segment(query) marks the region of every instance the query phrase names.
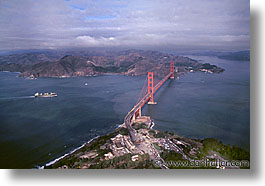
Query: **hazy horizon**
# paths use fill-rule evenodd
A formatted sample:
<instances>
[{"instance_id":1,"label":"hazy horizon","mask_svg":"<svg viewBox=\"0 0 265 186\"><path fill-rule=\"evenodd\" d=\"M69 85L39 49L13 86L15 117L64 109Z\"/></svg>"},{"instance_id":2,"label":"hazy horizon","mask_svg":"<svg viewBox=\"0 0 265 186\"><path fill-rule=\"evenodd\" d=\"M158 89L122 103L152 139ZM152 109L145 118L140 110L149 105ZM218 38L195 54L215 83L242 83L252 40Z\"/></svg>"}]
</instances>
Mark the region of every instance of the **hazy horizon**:
<instances>
[{"instance_id":1,"label":"hazy horizon","mask_svg":"<svg viewBox=\"0 0 265 186\"><path fill-rule=\"evenodd\" d=\"M213 51L234 51L249 50L250 46L249 25L250 18L249 11L249 0L226 0L222 1L200 0L187 0L183 1L179 0L165 1L143 1L115 0L111 1L63 0L54 1L50 0L42 1L29 0L21 1L16 0L12 1L2 0L0 3L0 51L39 50L43 50L47 49L56 50L93 49L93 48L118 50L127 49L138 49L151 50L172 51L176 50L181 53L190 52Z\"/></svg>"}]
</instances>

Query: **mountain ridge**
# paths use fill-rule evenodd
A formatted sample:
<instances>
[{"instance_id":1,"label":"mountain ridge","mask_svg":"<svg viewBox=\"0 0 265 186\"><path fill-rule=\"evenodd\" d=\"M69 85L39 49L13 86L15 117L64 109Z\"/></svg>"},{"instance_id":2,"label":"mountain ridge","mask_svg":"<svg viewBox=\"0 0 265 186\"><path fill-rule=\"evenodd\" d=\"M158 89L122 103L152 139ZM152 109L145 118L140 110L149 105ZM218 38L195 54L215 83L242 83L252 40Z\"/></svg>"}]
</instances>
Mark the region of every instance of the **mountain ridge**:
<instances>
[{"instance_id":1,"label":"mountain ridge","mask_svg":"<svg viewBox=\"0 0 265 186\"><path fill-rule=\"evenodd\" d=\"M36 78L41 77L65 77L88 76L110 73L115 73L134 76L145 75L148 71L152 71L159 77L163 77L168 72L170 61L174 61L179 73L184 73L190 71L202 71L203 64L191 58L164 53L156 51L128 50L115 52L107 51L76 51L70 52L38 53L32 53L20 54L4 56L0 56L0 71L16 71L21 72L20 77L32 77ZM214 65L208 65L207 69L214 73L218 73L223 71L223 69Z\"/></svg>"}]
</instances>

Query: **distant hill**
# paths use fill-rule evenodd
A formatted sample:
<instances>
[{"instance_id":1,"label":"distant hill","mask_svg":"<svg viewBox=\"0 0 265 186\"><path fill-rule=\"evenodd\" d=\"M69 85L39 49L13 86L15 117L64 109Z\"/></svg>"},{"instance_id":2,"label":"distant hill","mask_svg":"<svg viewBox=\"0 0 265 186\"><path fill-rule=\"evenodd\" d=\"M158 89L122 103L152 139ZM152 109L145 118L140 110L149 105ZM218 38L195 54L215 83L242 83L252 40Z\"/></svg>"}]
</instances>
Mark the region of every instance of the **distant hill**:
<instances>
[{"instance_id":1,"label":"distant hill","mask_svg":"<svg viewBox=\"0 0 265 186\"><path fill-rule=\"evenodd\" d=\"M85 76L98 75L108 73L115 73L134 76L143 75L147 74L148 71L153 71L157 77L162 77L169 72L170 61L174 61L179 73L184 73L190 71L201 71L205 66L197 61L184 56L177 56L156 51L130 50L125 51L120 51L116 52L110 51L83 51L61 52L35 53L17 54L5 56L0 56L0 71L16 71L21 72L20 76L27 77L62 77ZM220 67L208 65L206 70L209 70L214 73L218 73L224 71Z\"/></svg>"},{"instance_id":2,"label":"distant hill","mask_svg":"<svg viewBox=\"0 0 265 186\"><path fill-rule=\"evenodd\" d=\"M14 54L10 55L0 56L0 64L9 64L13 63L23 65L32 65L40 62L51 61L55 61L61 58L62 57L62 53L61 55L58 53L52 52L54 53L32 53Z\"/></svg>"},{"instance_id":3,"label":"distant hill","mask_svg":"<svg viewBox=\"0 0 265 186\"><path fill-rule=\"evenodd\" d=\"M241 51L237 52L233 52L223 55L219 55L218 57L222 59L232 60L243 61L250 61L250 51Z\"/></svg>"},{"instance_id":4,"label":"distant hill","mask_svg":"<svg viewBox=\"0 0 265 186\"><path fill-rule=\"evenodd\" d=\"M208 51L191 53L188 55L203 56L215 56L222 59L232 60L241 61L250 61L250 51L248 50L246 51L231 52L215 51Z\"/></svg>"}]
</instances>

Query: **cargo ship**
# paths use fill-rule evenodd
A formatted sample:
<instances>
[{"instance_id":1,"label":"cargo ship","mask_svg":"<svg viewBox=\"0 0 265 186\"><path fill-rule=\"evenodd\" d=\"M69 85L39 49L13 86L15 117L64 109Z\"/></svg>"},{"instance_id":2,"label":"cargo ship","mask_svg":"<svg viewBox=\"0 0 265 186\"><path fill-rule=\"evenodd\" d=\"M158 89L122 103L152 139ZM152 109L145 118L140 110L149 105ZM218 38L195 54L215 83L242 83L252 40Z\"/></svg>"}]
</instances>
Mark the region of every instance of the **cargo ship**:
<instances>
[{"instance_id":1,"label":"cargo ship","mask_svg":"<svg viewBox=\"0 0 265 186\"><path fill-rule=\"evenodd\" d=\"M37 97L56 97L57 95L57 94L52 92L50 93L35 93L34 96Z\"/></svg>"}]
</instances>

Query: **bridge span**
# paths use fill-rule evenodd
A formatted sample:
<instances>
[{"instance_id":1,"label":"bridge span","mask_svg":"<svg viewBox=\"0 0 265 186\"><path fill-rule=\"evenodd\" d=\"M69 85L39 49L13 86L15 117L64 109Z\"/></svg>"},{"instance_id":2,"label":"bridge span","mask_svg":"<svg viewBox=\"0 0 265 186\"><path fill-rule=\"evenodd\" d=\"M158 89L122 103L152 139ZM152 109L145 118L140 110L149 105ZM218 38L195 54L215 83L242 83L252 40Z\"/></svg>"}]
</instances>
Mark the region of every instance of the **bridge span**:
<instances>
[{"instance_id":1,"label":"bridge span","mask_svg":"<svg viewBox=\"0 0 265 186\"><path fill-rule=\"evenodd\" d=\"M148 87L147 92L141 100L137 102L135 106L128 112L124 119L124 122L129 132L130 136L131 139L134 144L138 142L139 142L140 138L137 134L137 133L132 127L132 121L136 119L137 116L141 116L141 108L146 104L144 103L148 102L148 104L156 104L153 97L155 93L169 78L174 79L175 68L174 67L174 62L171 62L170 65L170 72L161 80L154 86L153 85L153 72L148 72Z\"/></svg>"}]
</instances>

